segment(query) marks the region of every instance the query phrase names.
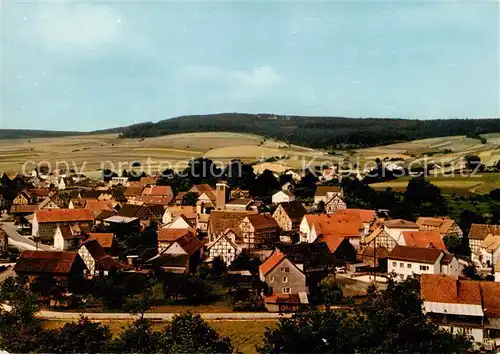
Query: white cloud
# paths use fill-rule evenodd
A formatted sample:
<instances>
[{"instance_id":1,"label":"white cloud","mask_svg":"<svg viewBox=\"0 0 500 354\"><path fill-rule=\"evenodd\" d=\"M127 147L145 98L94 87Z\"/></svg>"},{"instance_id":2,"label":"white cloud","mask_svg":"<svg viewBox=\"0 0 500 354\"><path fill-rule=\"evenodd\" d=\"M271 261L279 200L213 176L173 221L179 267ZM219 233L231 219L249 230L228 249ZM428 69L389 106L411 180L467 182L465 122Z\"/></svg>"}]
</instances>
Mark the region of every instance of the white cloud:
<instances>
[{"instance_id":1,"label":"white cloud","mask_svg":"<svg viewBox=\"0 0 500 354\"><path fill-rule=\"evenodd\" d=\"M55 49L65 50L70 49L83 50L83 51L96 49L100 46L108 44L116 41L123 25L123 18L109 7L98 4L59 2L49 2L40 4L33 23L35 32L45 45Z\"/></svg>"},{"instance_id":2,"label":"white cloud","mask_svg":"<svg viewBox=\"0 0 500 354\"><path fill-rule=\"evenodd\" d=\"M238 87L254 89L259 89L276 86L284 82L284 80L271 66L261 66L248 70L227 70L211 66L186 66L180 69L180 75L185 79L196 81L201 81L211 83L219 83L229 85L233 87Z\"/></svg>"}]
</instances>

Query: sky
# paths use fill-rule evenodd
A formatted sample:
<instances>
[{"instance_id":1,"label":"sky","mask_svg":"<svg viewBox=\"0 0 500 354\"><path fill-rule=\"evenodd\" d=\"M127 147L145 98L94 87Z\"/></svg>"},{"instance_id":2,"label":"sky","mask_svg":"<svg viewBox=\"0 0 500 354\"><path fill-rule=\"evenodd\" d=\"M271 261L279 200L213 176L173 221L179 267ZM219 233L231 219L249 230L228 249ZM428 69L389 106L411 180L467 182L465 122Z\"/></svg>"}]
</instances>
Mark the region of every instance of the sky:
<instances>
[{"instance_id":1,"label":"sky","mask_svg":"<svg viewBox=\"0 0 500 354\"><path fill-rule=\"evenodd\" d=\"M165 119L180 115L228 112L264 113L355 117L450 118L500 117L499 74L499 4L498 0L474 1L292 1L112 1L59 1L1 0L1 105L0 128L75 130L89 131Z\"/></svg>"}]
</instances>

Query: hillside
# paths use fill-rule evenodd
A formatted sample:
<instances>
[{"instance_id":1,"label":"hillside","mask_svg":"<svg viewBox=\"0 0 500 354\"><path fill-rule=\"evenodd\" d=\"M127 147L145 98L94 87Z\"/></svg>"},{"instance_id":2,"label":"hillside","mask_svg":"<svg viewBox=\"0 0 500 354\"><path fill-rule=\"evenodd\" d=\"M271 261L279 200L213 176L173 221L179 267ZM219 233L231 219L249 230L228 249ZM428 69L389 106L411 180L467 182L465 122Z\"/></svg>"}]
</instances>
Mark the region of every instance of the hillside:
<instances>
[{"instance_id":1,"label":"hillside","mask_svg":"<svg viewBox=\"0 0 500 354\"><path fill-rule=\"evenodd\" d=\"M360 148L435 137L491 133L500 132L500 119L463 119L431 120L391 119L322 117L288 116L280 116L268 114L252 114L225 113L221 114L182 116L153 123L149 122L130 126L124 130L123 137L130 138L151 137L174 134L197 132L215 132L220 131L257 134L266 137L284 141L293 144L315 148L352 147Z\"/></svg>"}]
</instances>

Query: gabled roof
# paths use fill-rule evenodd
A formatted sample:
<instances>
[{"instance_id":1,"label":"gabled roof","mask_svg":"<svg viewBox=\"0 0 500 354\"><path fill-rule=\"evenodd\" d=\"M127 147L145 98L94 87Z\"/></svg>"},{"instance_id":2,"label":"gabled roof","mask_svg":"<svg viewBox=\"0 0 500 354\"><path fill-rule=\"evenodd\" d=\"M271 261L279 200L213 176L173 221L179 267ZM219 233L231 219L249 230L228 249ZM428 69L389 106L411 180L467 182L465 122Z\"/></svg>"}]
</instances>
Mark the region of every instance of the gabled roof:
<instances>
[{"instance_id":1,"label":"gabled roof","mask_svg":"<svg viewBox=\"0 0 500 354\"><path fill-rule=\"evenodd\" d=\"M256 229L278 228L279 228L279 226L276 221L272 216L263 214L254 214L252 215L248 215L247 218L251 225Z\"/></svg>"},{"instance_id":2,"label":"gabled roof","mask_svg":"<svg viewBox=\"0 0 500 354\"><path fill-rule=\"evenodd\" d=\"M83 237L82 232L82 230L76 225L58 225L59 228L62 236L64 240L78 239Z\"/></svg>"},{"instance_id":3,"label":"gabled roof","mask_svg":"<svg viewBox=\"0 0 500 354\"><path fill-rule=\"evenodd\" d=\"M384 223L385 227L390 228L405 228L420 229L419 225L410 221L409 221L402 219L395 219L393 220L386 220Z\"/></svg>"},{"instance_id":4,"label":"gabled roof","mask_svg":"<svg viewBox=\"0 0 500 354\"><path fill-rule=\"evenodd\" d=\"M277 249L275 249L269 258L266 259L259 267L261 274L265 276L268 273L284 259L286 258L284 254L280 251Z\"/></svg>"},{"instance_id":5,"label":"gabled roof","mask_svg":"<svg viewBox=\"0 0 500 354\"><path fill-rule=\"evenodd\" d=\"M23 214L31 214L38 210L39 206L40 205L34 204L30 204L26 205L12 205L10 211L11 214L18 214L16 213Z\"/></svg>"},{"instance_id":6,"label":"gabled roof","mask_svg":"<svg viewBox=\"0 0 500 354\"><path fill-rule=\"evenodd\" d=\"M376 247L376 250L374 247L370 246L364 246L358 253L359 255L367 257L374 257L374 256L378 258L386 258L388 257L390 253L387 248L383 247Z\"/></svg>"},{"instance_id":7,"label":"gabled roof","mask_svg":"<svg viewBox=\"0 0 500 354\"><path fill-rule=\"evenodd\" d=\"M302 243L290 245L283 244L279 244L275 247L282 253L283 253L288 260L295 264L303 264L304 268L331 264L334 259L327 244L323 242L317 242L313 243Z\"/></svg>"},{"instance_id":8,"label":"gabled roof","mask_svg":"<svg viewBox=\"0 0 500 354\"><path fill-rule=\"evenodd\" d=\"M287 202L279 203L277 208L281 207L286 214L292 221L293 222L300 222L306 213L306 211L302 203L298 201L290 201L292 202Z\"/></svg>"},{"instance_id":9,"label":"gabled roof","mask_svg":"<svg viewBox=\"0 0 500 354\"><path fill-rule=\"evenodd\" d=\"M168 212L175 217L182 215L189 219L193 219L197 218L196 210L196 206L169 206L168 208Z\"/></svg>"},{"instance_id":10,"label":"gabled roof","mask_svg":"<svg viewBox=\"0 0 500 354\"><path fill-rule=\"evenodd\" d=\"M94 220L94 216L90 210L86 209L46 209L42 210L36 210L35 213L36 218L39 223L50 222L77 222L92 221Z\"/></svg>"},{"instance_id":11,"label":"gabled roof","mask_svg":"<svg viewBox=\"0 0 500 354\"><path fill-rule=\"evenodd\" d=\"M173 191L171 187L172 186L158 186L154 185L154 186L145 187L141 194L143 195L158 196L173 196Z\"/></svg>"},{"instance_id":12,"label":"gabled roof","mask_svg":"<svg viewBox=\"0 0 500 354\"><path fill-rule=\"evenodd\" d=\"M223 238L235 249L236 249L240 248L227 236L230 231L236 235L236 233L230 229L227 229L219 235L214 241L209 244L207 244L207 249L209 249L215 245Z\"/></svg>"},{"instance_id":13,"label":"gabled roof","mask_svg":"<svg viewBox=\"0 0 500 354\"><path fill-rule=\"evenodd\" d=\"M95 240L104 248L111 248L113 244L113 233L89 233L89 237L88 240Z\"/></svg>"},{"instance_id":14,"label":"gabled roof","mask_svg":"<svg viewBox=\"0 0 500 354\"><path fill-rule=\"evenodd\" d=\"M79 259L81 260L77 252L45 251L23 251L17 261L14 270L16 273L39 274L47 273L48 274L68 274L70 271L74 263Z\"/></svg>"},{"instance_id":15,"label":"gabled roof","mask_svg":"<svg viewBox=\"0 0 500 354\"><path fill-rule=\"evenodd\" d=\"M94 260L97 261L108 256L97 240L93 239L89 239L81 243L80 247L85 247L88 251Z\"/></svg>"},{"instance_id":16,"label":"gabled roof","mask_svg":"<svg viewBox=\"0 0 500 354\"><path fill-rule=\"evenodd\" d=\"M190 256L191 256L201 249L203 248L203 243L202 243L196 238L190 235L185 235L174 241ZM169 248L173 246L171 244L171 246Z\"/></svg>"},{"instance_id":17,"label":"gabled roof","mask_svg":"<svg viewBox=\"0 0 500 354\"><path fill-rule=\"evenodd\" d=\"M431 231L402 231L402 237L404 238L406 246L418 247L427 248L433 247L447 251L446 247L441 237L439 230L435 230Z\"/></svg>"},{"instance_id":18,"label":"gabled roof","mask_svg":"<svg viewBox=\"0 0 500 354\"><path fill-rule=\"evenodd\" d=\"M390 237L384 229L383 227L379 227L373 231L370 235L365 238L365 243L368 244L370 243L379 236L385 234L385 235Z\"/></svg>"},{"instance_id":19,"label":"gabled roof","mask_svg":"<svg viewBox=\"0 0 500 354\"><path fill-rule=\"evenodd\" d=\"M118 216L129 217L136 217L142 214L144 210L142 209L147 207L146 206L133 204L124 204L120 209L117 214Z\"/></svg>"},{"instance_id":20,"label":"gabled roof","mask_svg":"<svg viewBox=\"0 0 500 354\"><path fill-rule=\"evenodd\" d=\"M96 219L101 221L117 214L118 213L115 209L115 211L111 211L106 210L102 211L95 217Z\"/></svg>"},{"instance_id":21,"label":"gabled roof","mask_svg":"<svg viewBox=\"0 0 500 354\"><path fill-rule=\"evenodd\" d=\"M143 195L136 197L135 201L141 202L148 205L155 206L155 205L164 206L168 205L172 200L173 198L170 196L158 196Z\"/></svg>"},{"instance_id":22,"label":"gabled roof","mask_svg":"<svg viewBox=\"0 0 500 354\"><path fill-rule=\"evenodd\" d=\"M154 177L141 177L140 180L140 185L142 186L151 185L155 185L156 183L156 178Z\"/></svg>"},{"instance_id":23,"label":"gabled roof","mask_svg":"<svg viewBox=\"0 0 500 354\"><path fill-rule=\"evenodd\" d=\"M28 194L30 196L43 197L47 197L51 195L51 190L47 188L31 188L23 191Z\"/></svg>"},{"instance_id":24,"label":"gabled roof","mask_svg":"<svg viewBox=\"0 0 500 354\"><path fill-rule=\"evenodd\" d=\"M459 280L455 277L438 274L423 274L420 276L421 288L421 296L423 301L440 303L457 304L481 305L481 295L480 282L467 280Z\"/></svg>"},{"instance_id":25,"label":"gabled roof","mask_svg":"<svg viewBox=\"0 0 500 354\"><path fill-rule=\"evenodd\" d=\"M342 243L343 241L344 243L345 238L338 235L332 234L328 235L321 235L314 241L326 244L330 252L333 254Z\"/></svg>"},{"instance_id":26,"label":"gabled roof","mask_svg":"<svg viewBox=\"0 0 500 354\"><path fill-rule=\"evenodd\" d=\"M424 228L435 228L439 229L440 233L444 234L448 233L450 229L454 224L454 220L451 219L447 217L419 217L416 222L416 224Z\"/></svg>"},{"instance_id":27,"label":"gabled roof","mask_svg":"<svg viewBox=\"0 0 500 354\"><path fill-rule=\"evenodd\" d=\"M101 212L105 210L108 211L112 211L116 210L113 207L113 202L108 200L102 200L88 199L85 205L85 209L92 211L92 213L96 216Z\"/></svg>"},{"instance_id":28,"label":"gabled roof","mask_svg":"<svg viewBox=\"0 0 500 354\"><path fill-rule=\"evenodd\" d=\"M500 318L500 283L494 282L482 281L480 283L482 299L482 303L484 311L486 316L490 318Z\"/></svg>"},{"instance_id":29,"label":"gabled roof","mask_svg":"<svg viewBox=\"0 0 500 354\"><path fill-rule=\"evenodd\" d=\"M256 214L256 211L217 211L213 210L209 215L208 225L209 231L211 235L218 235L225 230L229 228L235 232L237 236L241 236L241 231L239 227L240 223L246 216Z\"/></svg>"},{"instance_id":30,"label":"gabled roof","mask_svg":"<svg viewBox=\"0 0 500 354\"><path fill-rule=\"evenodd\" d=\"M236 205L247 206L253 202L253 199L249 198L238 198L227 202L226 205Z\"/></svg>"},{"instance_id":31,"label":"gabled roof","mask_svg":"<svg viewBox=\"0 0 500 354\"><path fill-rule=\"evenodd\" d=\"M206 193L210 193L215 194L215 190L208 184L195 184L197 185L193 185L189 192L194 192L200 194Z\"/></svg>"},{"instance_id":32,"label":"gabled roof","mask_svg":"<svg viewBox=\"0 0 500 354\"><path fill-rule=\"evenodd\" d=\"M486 236L486 237L482 242L480 246L480 248L481 248L489 252L493 252L497 250L500 246L500 235L494 235L490 234Z\"/></svg>"},{"instance_id":33,"label":"gabled roof","mask_svg":"<svg viewBox=\"0 0 500 354\"><path fill-rule=\"evenodd\" d=\"M328 192L329 193L339 193L341 192L341 188L337 186L317 186L315 193L315 196L319 197L320 196L326 196Z\"/></svg>"},{"instance_id":34,"label":"gabled roof","mask_svg":"<svg viewBox=\"0 0 500 354\"><path fill-rule=\"evenodd\" d=\"M396 245L388 257L388 259L395 260L401 260L405 261L423 263L434 264L438 259L443 251L440 249L432 248L411 247Z\"/></svg>"},{"instance_id":35,"label":"gabled roof","mask_svg":"<svg viewBox=\"0 0 500 354\"><path fill-rule=\"evenodd\" d=\"M317 235L335 235L343 237L360 237L361 233L364 228L364 226L360 218L354 216L344 215L327 215L327 218L321 219L321 222L316 222L314 225Z\"/></svg>"},{"instance_id":36,"label":"gabled roof","mask_svg":"<svg viewBox=\"0 0 500 354\"><path fill-rule=\"evenodd\" d=\"M139 186L128 186L124 192L125 197L135 197L140 196L143 191L143 188Z\"/></svg>"},{"instance_id":37,"label":"gabled roof","mask_svg":"<svg viewBox=\"0 0 500 354\"><path fill-rule=\"evenodd\" d=\"M185 228L180 229L172 228L160 228L158 231L158 242L173 242L186 235L193 236L189 229Z\"/></svg>"},{"instance_id":38,"label":"gabled roof","mask_svg":"<svg viewBox=\"0 0 500 354\"><path fill-rule=\"evenodd\" d=\"M499 235L500 233L500 225L478 224L472 224L469 232L468 239L484 240L488 234Z\"/></svg>"}]
</instances>

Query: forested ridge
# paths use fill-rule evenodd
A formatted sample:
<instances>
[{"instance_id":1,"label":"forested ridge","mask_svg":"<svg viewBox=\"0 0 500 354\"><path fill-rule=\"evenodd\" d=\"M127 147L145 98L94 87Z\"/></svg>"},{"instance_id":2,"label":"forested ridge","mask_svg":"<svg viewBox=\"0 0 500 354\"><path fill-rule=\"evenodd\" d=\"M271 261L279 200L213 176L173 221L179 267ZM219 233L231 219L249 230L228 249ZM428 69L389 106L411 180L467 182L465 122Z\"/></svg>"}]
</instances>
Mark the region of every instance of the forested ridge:
<instances>
[{"instance_id":1,"label":"forested ridge","mask_svg":"<svg viewBox=\"0 0 500 354\"><path fill-rule=\"evenodd\" d=\"M126 138L138 138L159 136L171 134L198 132L213 132L220 131L256 134L294 144L316 148L353 147L365 147L435 137L462 135L471 135L476 136L487 133L500 132L500 119L450 119L430 120L361 118L288 116L268 114L254 114L224 113L220 114L183 116L160 121L156 123L149 122L133 125L124 130L122 136Z\"/></svg>"}]
</instances>

